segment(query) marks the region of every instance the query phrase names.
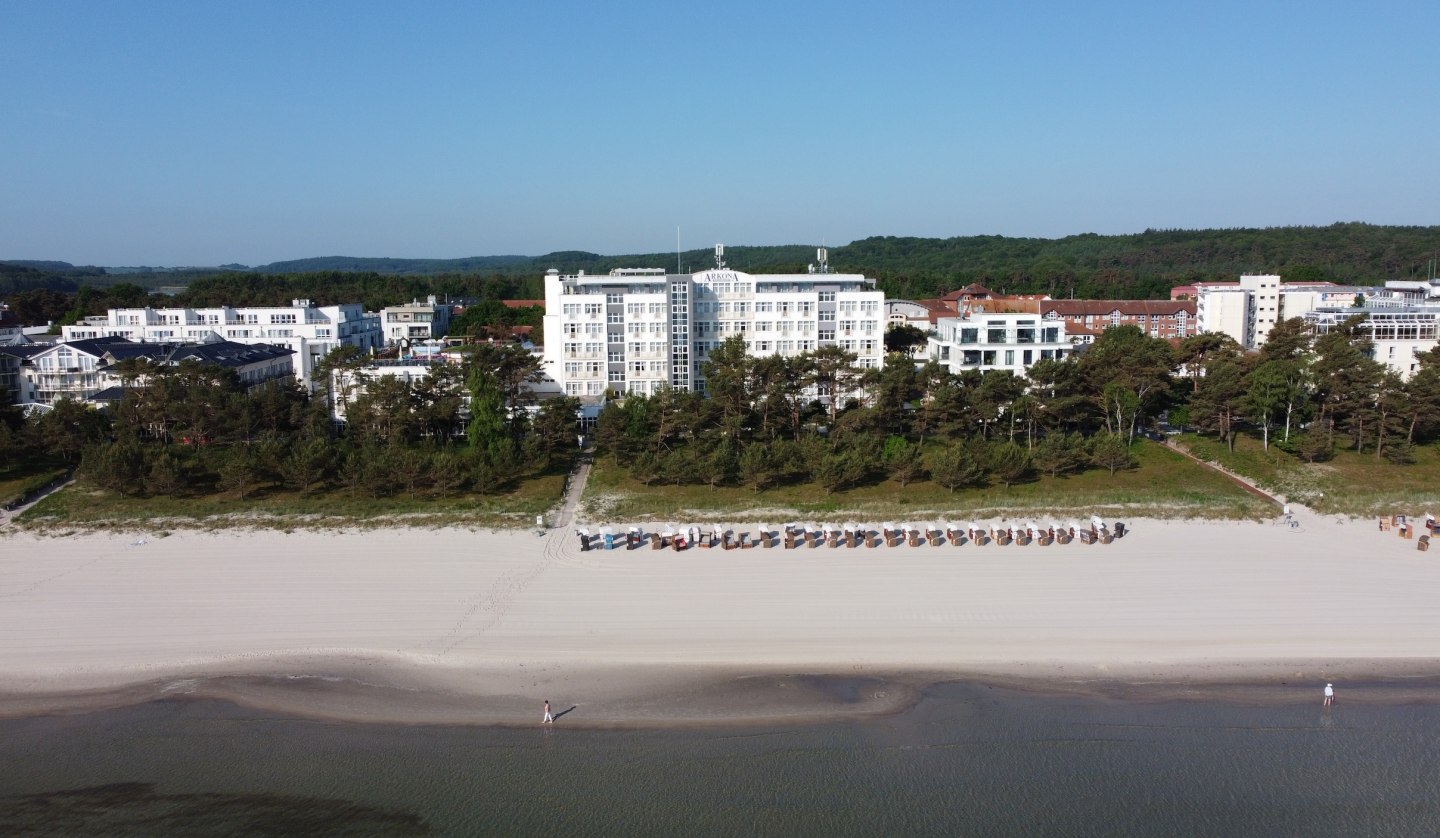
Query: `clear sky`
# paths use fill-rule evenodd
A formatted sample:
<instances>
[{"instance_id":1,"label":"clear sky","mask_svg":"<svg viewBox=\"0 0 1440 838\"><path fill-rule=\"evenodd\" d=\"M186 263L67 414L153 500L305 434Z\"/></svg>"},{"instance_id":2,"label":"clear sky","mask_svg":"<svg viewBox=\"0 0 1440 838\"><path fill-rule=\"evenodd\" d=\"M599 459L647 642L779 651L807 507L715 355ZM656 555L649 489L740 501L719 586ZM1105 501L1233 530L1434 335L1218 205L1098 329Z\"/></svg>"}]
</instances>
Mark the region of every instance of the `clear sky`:
<instances>
[{"instance_id":1,"label":"clear sky","mask_svg":"<svg viewBox=\"0 0 1440 838\"><path fill-rule=\"evenodd\" d=\"M684 246L841 243L872 235L1035 235L1366 221L1401 224L1440 224L1440 3L1435 0L1092 2L594 2L95 2L0 0L0 258L59 259L85 265L207 265L333 255L437 258L579 249L614 254L672 250L678 225Z\"/></svg>"}]
</instances>

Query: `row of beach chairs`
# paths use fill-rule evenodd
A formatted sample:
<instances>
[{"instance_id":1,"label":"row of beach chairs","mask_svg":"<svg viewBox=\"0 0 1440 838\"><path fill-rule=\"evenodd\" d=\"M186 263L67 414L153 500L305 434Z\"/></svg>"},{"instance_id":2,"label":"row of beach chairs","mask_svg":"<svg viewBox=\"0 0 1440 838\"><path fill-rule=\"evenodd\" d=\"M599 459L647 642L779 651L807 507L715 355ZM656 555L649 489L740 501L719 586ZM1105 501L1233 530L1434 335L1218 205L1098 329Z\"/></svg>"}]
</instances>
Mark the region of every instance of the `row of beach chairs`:
<instances>
[{"instance_id":1,"label":"row of beach chairs","mask_svg":"<svg viewBox=\"0 0 1440 838\"><path fill-rule=\"evenodd\" d=\"M605 526L595 534L584 528L577 530L582 550L640 549L648 543L651 549L742 549L783 547L783 549L900 546L916 547L971 544L981 546L993 543L1001 546L1037 544L1044 547L1056 543L1109 544L1127 533L1124 522L1116 522L1113 527L1094 516L1088 524L1075 522L1042 526L1031 522L1023 525L931 524L829 525L791 523L777 529L761 525L755 535L717 527L666 528L662 531L646 533L639 527L631 527L622 533Z\"/></svg>"}]
</instances>

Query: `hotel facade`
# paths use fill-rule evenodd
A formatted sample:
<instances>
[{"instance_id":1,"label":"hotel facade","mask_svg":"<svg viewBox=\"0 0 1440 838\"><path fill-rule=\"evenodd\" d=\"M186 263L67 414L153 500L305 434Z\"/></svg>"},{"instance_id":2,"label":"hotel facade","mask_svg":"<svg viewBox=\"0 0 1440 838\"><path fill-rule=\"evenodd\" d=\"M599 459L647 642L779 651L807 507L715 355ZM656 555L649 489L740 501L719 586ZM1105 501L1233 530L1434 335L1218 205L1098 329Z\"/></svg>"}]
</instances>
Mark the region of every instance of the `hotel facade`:
<instances>
[{"instance_id":1,"label":"hotel facade","mask_svg":"<svg viewBox=\"0 0 1440 838\"><path fill-rule=\"evenodd\" d=\"M670 274L661 269L619 269L604 275L562 275L552 269L545 277L544 368L565 394L596 402L607 392L652 394L663 388L705 392L702 366L711 351L731 337L742 336L751 356L795 356L833 345L854 354L858 368L878 367L883 363L884 299L874 280L858 274L827 273L822 255L820 270L804 274L753 275L722 266L691 274Z\"/></svg>"}]
</instances>

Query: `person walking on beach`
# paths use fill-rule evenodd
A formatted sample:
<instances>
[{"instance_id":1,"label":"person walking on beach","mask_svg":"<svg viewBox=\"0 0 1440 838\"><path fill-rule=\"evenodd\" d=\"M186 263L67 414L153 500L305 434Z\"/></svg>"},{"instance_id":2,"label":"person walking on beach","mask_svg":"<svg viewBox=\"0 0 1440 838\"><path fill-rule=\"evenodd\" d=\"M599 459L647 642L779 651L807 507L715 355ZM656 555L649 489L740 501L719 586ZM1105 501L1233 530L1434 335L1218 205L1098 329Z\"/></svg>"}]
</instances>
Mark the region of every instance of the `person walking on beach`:
<instances>
[{"instance_id":1,"label":"person walking on beach","mask_svg":"<svg viewBox=\"0 0 1440 838\"><path fill-rule=\"evenodd\" d=\"M544 704L542 723L553 723L553 719L550 702L547 699Z\"/></svg>"},{"instance_id":2,"label":"person walking on beach","mask_svg":"<svg viewBox=\"0 0 1440 838\"><path fill-rule=\"evenodd\" d=\"M1334 704L1334 695L1333 684L1327 683L1323 691L1323 706L1328 707Z\"/></svg>"}]
</instances>

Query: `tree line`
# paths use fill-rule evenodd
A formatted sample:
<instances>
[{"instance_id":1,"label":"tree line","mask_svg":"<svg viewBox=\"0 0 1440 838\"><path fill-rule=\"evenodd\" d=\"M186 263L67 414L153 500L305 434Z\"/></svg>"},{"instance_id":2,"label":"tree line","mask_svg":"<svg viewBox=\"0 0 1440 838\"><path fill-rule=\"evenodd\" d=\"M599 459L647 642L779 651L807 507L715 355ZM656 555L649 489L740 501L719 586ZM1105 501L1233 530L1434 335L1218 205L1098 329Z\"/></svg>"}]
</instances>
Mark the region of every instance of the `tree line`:
<instances>
[{"instance_id":1,"label":"tree line","mask_svg":"<svg viewBox=\"0 0 1440 838\"><path fill-rule=\"evenodd\" d=\"M1005 371L953 373L934 361L918 367L902 353L891 354L882 368L856 368L853 355L831 346L795 357L750 357L740 335L723 343L702 364L708 395L670 390L612 399L600 412L596 433L602 451L643 483L747 486L758 492L774 486L816 483L828 492L893 479L902 486L927 478L949 489L1013 484L1042 475L1056 477L1098 467L1113 473L1134 465L1133 445L1141 434L1154 433L1162 417L1233 444L1236 433L1247 432L1315 463L1346 447L1398 464L1412 461L1414 447L1440 438L1440 349L1423 356L1420 370L1406 383L1371 358L1371 345L1357 318L1338 331L1313 339L1299 319L1278 324L1260 353L1246 353L1226 335L1202 334L1174 346L1128 325L1107 330L1084 352L1062 360L1040 360L1024 379Z\"/></svg>"},{"instance_id":2,"label":"tree line","mask_svg":"<svg viewBox=\"0 0 1440 838\"><path fill-rule=\"evenodd\" d=\"M538 362L530 352L508 345L479 345L459 364L437 364L429 377L411 383L383 374L357 381L363 358L349 348L334 351L322 364L321 380L342 382L311 395L297 385L271 384L247 391L232 371L188 360L172 367L127 359L116 368L125 385L124 397L103 411L66 399L24 421L10 408L0 422L0 459L39 449L78 469L78 475L95 486L131 496L191 497L220 493L239 498L276 491L343 492L360 496L445 497L467 492L482 494L507 491L521 478L569 470L578 451L574 399L556 397L530 412L527 384L538 376ZM347 423L333 422L330 404L337 397L348 400Z\"/></svg>"}]
</instances>

